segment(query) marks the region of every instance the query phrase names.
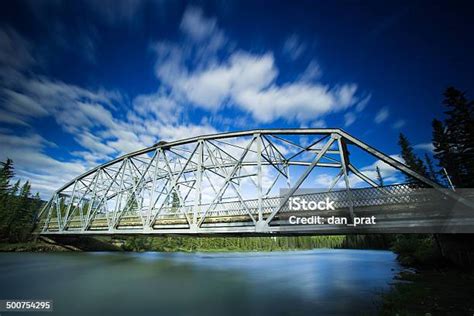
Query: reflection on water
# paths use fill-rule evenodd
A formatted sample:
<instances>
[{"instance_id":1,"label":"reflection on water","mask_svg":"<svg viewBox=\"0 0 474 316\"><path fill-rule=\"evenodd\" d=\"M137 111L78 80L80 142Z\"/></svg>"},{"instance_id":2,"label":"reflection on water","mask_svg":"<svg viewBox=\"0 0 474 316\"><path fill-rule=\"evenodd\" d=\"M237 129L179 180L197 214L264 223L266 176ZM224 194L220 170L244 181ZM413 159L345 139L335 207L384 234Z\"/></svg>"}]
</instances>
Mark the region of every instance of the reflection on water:
<instances>
[{"instance_id":1,"label":"reflection on water","mask_svg":"<svg viewBox=\"0 0 474 316\"><path fill-rule=\"evenodd\" d=\"M380 293L387 290L394 276L400 269L393 253L385 251L349 250L314 250L306 251L262 253L37 253L0 253L0 299L54 299L55 314L62 315L260 315L345 314L350 315L375 313Z\"/></svg>"}]
</instances>

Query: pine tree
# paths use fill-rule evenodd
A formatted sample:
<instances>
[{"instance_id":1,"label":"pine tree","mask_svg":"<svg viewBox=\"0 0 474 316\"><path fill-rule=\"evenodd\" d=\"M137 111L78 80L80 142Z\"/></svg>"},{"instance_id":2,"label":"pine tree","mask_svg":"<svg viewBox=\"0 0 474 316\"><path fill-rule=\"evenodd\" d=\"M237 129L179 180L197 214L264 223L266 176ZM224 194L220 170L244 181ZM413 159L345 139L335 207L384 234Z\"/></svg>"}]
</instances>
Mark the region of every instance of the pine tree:
<instances>
[{"instance_id":1,"label":"pine tree","mask_svg":"<svg viewBox=\"0 0 474 316\"><path fill-rule=\"evenodd\" d=\"M37 193L33 199L31 196L31 186L29 182L24 183L22 187L19 179L12 187L10 181L14 176L13 167L13 163L9 158L2 166L0 170L0 185L1 189L0 198L0 239L7 239L11 242L25 241L30 238L34 223L35 216L43 203Z\"/></svg>"},{"instance_id":2,"label":"pine tree","mask_svg":"<svg viewBox=\"0 0 474 316\"><path fill-rule=\"evenodd\" d=\"M438 120L433 120L433 143L435 147L435 156L439 162L439 166L446 169L454 185L458 187L474 187L474 101L468 101L464 93L452 87L450 87L445 90L443 103L447 108L446 115L446 119L442 122Z\"/></svg>"},{"instance_id":3,"label":"pine tree","mask_svg":"<svg viewBox=\"0 0 474 316\"><path fill-rule=\"evenodd\" d=\"M438 182L438 175L437 177L438 172L435 171L434 166L432 160L429 155L425 153L424 157L425 159L425 163L427 167L427 174L430 179L435 182Z\"/></svg>"},{"instance_id":4,"label":"pine tree","mask_svg":"<svg viewBox=\"0 0 474 316\"><path fill-rule=\"evenodd\" d=\"M8 159L4 164L2 161L2 167L0 170L0 239L8 237L9 228L9 224L11 220L11 213L9 207L9 203L11 200L11 196L15 195L17 191L19 186L19 181L12 188L10 182L14 175L13 166L12 160Z\"/></svg>"},{"instance_id":5,"label":"pine tree","mask_svg":"<svg viewBox=\"0 0 474 316\"><path fill-rule=\"evenodd\" d=\"M178 194L175 189L172 193L171 198L171 208L172 212L177 212L180 206L180 202Z\"/></svg>"},{"instance_id":6,"label":"pine tree","mask_svg":"<svg viewBox=\"0 0 474 316\"><path fill-rule=\"evenodd\" d=\"M0 197L3 197L7 195L10 189L10 181L13 177L14 173L13 168L13 163L11 159L7 159L6 163L1 162L2 167L0 170Z\"/></svg>"},{"instance_id":7,"label":"pine tree","mask_svg":"<svg viewBox=\"0 0 474 316\"><path fill-rule=\"evenodd\" d=\"M426 177L427 176L427 172L422 160L415 154L411 145L407 138L404 134L400 133L399 138L399 143L401 150L401 155L404 160L406 165L419 174ZM406 178L409 183L418 183L420 182L407 175Z\"/></svg>"},{"instance_id":8,"label":"pine tree","mask_svg":"<svg viewBox=\"0 0 474 316\"><path fill-rule=\"evenodd\" d=\"M383 187L384 185L384 183L383 178L381 174L380 169L377 165L376 168L377 180L379 184L379 186Z\"/></svg>"},{"instance_id":9,"label":"pine tree","mask_svg":"<svg viewBox=\"0 0 474 316\"><path fill-rule=\"evenodd\" d=\"M16 203L12 204L12 211L13 215L9 223L9 240L12 242L17 242L26 240L30 232L33 223L29 215L30 207L30 189L31 187L28 180L22 187L18 196L17 195Z\"/></svg>"}]
</instances>

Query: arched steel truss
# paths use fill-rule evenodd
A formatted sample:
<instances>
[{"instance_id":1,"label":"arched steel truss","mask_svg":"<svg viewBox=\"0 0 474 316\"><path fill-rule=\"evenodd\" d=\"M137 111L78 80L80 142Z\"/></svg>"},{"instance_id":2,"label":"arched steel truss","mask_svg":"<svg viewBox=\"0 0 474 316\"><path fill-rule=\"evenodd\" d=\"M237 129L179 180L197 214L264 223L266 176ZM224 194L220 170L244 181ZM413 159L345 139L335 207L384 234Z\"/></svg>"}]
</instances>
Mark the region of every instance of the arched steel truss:
<instances>
[{"instance_id":1,"label":"arched steel truss","mask_svg":"<svg viewBox=\"0 0 474 316\"><path fill-rule=\"evenodd\" d=\"M278 232L284 225L278 224L278 219L285 209L288 200L316 170L327 169L336 170L334 177L325 188L317 188L331 193L341 208L345 208L350 215L363 202L359 197L367 194L365 190L351 187L351 177L358 177L370 188L378 188L378 193L386 195L392 191L406 190L409 186L402 184L380 188L378 183L356 167L350 160L350 149L356 148L391 166L428 187L441 189L439 185L413 171L403 164L371 147L340 129L279 129L275 130L254 130L208 135L170 142L161 142L151 147L131 153L99 166L76 178L56 191L39 216L38 227L42 234L78 234L143 233L147 234L186 233L259 233ZM298 169L292 175L291 169Z\"/></svg>"}]
</instances>

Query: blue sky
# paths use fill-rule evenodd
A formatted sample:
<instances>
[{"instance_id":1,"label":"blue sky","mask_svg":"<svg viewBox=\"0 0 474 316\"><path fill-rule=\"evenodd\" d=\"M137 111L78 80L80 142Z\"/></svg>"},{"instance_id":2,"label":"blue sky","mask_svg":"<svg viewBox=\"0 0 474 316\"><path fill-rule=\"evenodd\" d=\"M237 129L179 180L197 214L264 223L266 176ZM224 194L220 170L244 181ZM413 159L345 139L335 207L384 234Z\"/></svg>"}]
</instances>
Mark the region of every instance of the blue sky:
<instances>
[{"instance_id":1,"label":"blue sky","mask_svg":"<svg viewBox=\"0 0 474 316\"><path fill-rule=\"evenodd\" d=\"M472 8L467 2L392 2L348 1L332 2L306 1L296 5L291 2L226 1L214 2L148 1L90 1L18 1L0 4L0 159L13 158L19 177L32 180L33 188L45 195L91 167L133 150L149 146L160 140L172 140L200 134L257 128L304 127L340 127L391 156L398 153L398 132L406 133L419 153L430 152L431 119L442 116L442 92L449 84L472 94L474 66L472 59L474 55Z\"/></svg>"}]
</instances>

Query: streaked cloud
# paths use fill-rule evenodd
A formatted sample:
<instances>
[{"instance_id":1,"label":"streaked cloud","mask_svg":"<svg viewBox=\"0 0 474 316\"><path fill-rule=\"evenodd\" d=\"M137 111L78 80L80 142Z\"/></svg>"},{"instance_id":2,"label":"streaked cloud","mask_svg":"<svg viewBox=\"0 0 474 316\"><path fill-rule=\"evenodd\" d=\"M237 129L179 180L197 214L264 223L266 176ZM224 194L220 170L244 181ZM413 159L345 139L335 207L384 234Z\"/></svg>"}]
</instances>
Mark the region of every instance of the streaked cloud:
<instances>
[{"instance_id":1,"label":"streaked cloud","mask_svg":"<svg viewBox=\"0 0 474 316\"><path fill-rule=\"evenodd\" d=\"M377 113L374 119L375 123L379 124L385 121L389 116L389 112L388 107L382 107Z\"/></svg>"},{"instance_id":2,"label":"streaked cloud","mask_svg":"<svg viewBox=\"0 0 474 316\"><path fill-rule=\"evenodd\" d=\"M427 143L420 143L413 146L414 149L416 149L429 152L433 152L435 148L433 144L434 143L429 142Z\"/></svg>"},{"instance_id":3,"label":"streaked cloud","mask_svg":"<svg viewBox=\"0 0 474 316\"><path fill-rule=\"evenodd\" d=\"M353 124L356 120L356 115L353 113L351 112L349 112L344 115L344 127L348 127Z\"/></svg>"},{"instance_id":4,"label":"streaked cloud","mask_svg":"<svg viewBox=\"0 0 474 316\"><path fill-rule=\"evenodd\" d=\"M306 49L306 44L295 34L291 34L285 41L283 45L283 53L288 56L291 60L295 61L296 60L302 56Z\"/></svg>"},{"instance_id":5,"label":"streaked cloud","mask_svg":"<svg viewBox=\"0 0 474 316\"><path fill-rule=\"evenodd\" d=\"M402 119L398 119L400 120L395 121L392 126L395 129L399 129L403 127L404 125L405 127L406 121Z\"/></svg>"}]
</instances>

